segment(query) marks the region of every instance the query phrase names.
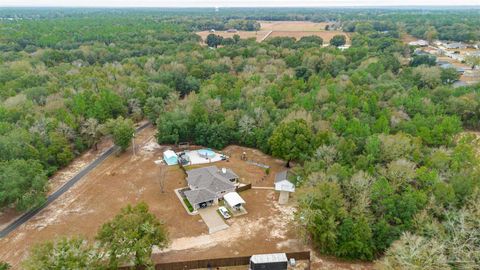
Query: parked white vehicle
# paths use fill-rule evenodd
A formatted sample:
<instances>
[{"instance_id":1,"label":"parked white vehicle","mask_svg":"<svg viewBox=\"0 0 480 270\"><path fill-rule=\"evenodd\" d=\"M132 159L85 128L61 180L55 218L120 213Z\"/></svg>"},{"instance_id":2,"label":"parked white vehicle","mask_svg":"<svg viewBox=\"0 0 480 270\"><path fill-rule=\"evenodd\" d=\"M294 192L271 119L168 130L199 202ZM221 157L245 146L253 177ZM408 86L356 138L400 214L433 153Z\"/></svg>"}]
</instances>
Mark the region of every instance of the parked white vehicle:
<instances>
[{"instance_id":1,"label":"parked white vehicle","mask_svg":"<svg viewBox=\"0 0 480 270\"><path fill-rule=\"evenodd\" d=\"M218 209L220 213L223 217L224 219L228 219L232 216L229 213L229 212L226 207L222 206L218 208Z\"/></svg>"}]
</instances>

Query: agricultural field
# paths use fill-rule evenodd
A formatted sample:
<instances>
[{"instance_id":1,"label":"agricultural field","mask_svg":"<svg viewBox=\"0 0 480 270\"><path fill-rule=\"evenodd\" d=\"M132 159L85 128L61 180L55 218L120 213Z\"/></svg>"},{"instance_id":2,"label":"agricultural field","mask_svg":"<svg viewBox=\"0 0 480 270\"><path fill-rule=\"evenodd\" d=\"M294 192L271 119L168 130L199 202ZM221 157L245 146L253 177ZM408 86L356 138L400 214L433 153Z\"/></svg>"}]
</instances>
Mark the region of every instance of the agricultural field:
<instances>
[{"instance_id":1,"label":"agricultural field","mask_svg":"<svg viewBox=\"0 0 480 270\"><path fill-rule=\"evenodd\" d=\"M224 31L215 31L215 34L219 35L225 38L233 38L234 35L239 35L242 39L255 38L257 42L261 42L265 36L270 32L268 31L261 30L259 31L239 31L235 33L231 33ZM201 37L203 41L205 41L207 37L212 32L208 31L201 31L195 33Z\"/></svg>"},{"instance_id":2,"label":"agricultural field","mask_svg":"<svg viewBox=\"0 0 480 270\"><path fill-rule=\"evenodd\" d=\"M142 201L147 202L152 213L165 222L170 233L171 245L164 251L154 251L153 260L162 262L206 258L248 255L254 253L299 251L309 249L299 237L291 223L295 209L295 205L280 206L276 201L278 196L272 189L253 189L240 193L246 202L248 214L228 221L229 229L208 235L208 230L199 215L193 216L187 214L172 190L186 186L184 173L178 166L160 167L153 162L160 158L166 146L159 146L154 139L155 129L149 126L136 137L136 153L134 157L131 149L117 157L113 156L106 160L69 191L27 223L4 238L0 239L0 260L8 262L15 268L20 266L20 261L27 256L29 248L36 243L63 236L74 236L81 235L92 241L100 226L115 215L126 204L135 204ZM219 167L225 166L238 173L242 182L252 183L254 187L272 187L275 173L284 169L284 162L266 155L257 150L238 146L228 146L222 151L231 155L231 160L214 163ZM349 268L352 264L320 257L314 261L321 267L336 266ZM266 175L265 169L240 160L242 152L246 152L248 159L263 164L269 165L271 169L270 174ZM163 174L165 181L164 193L160 192L160 178ZM81 156L71 164L84 163L88 157ZM360 269L368 269L369 264L359 264ZM68 175L65 169L58 175ZM252 241L258 244L252 246Z\"/></svg>"},{"instance_id":3,"label":"agricultural field","mask_svg":"<svg viewBox=\"0 0 480 270\"><path fill-rule=\"evenodd\" d=\"M292 37L298 40L302 37L312 35L321 37L327 44L334 35L345 35L347 38L347 44L350 44L349 35L342 31L333 30L329 31L325 30L327 23L318 23L306 21L259 21L261 28L259 31L239 31L236 33L231 33L224 31L215 31L215 34L219 35L225 38L230 38L237 34L243 39L251 38L255 38L258 43L269 38L278 37ZM205 41L207 37L212 32L208 31L201 31L196 33Z\"/></svg>"}]
</instances>

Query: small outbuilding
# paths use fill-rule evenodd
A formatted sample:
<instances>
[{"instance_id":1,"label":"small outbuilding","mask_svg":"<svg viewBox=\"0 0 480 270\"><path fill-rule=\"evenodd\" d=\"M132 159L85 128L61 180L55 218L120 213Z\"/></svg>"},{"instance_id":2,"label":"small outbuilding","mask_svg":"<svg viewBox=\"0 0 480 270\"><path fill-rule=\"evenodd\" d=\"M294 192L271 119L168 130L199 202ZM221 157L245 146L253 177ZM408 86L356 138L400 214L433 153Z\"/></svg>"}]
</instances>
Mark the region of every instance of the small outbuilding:
<instances>
[{"instance_id":1,"label":"small outbuilding","mask_svg":"<svg viewBox=\"0 0 480 270\"><path fill-rule=\"evenodd\" d=\"M279 204L285 204L288 202L290 193L295 192L295 186L288 178L288 170L284 170L276 174L275 179L275 190L280 192L279 200Z\"/></svg>"},{"instance_id":2,"label":"small outbuilding","mask_svg":"<svg viewBox=\"0 0 480 270\"><path fill-rule=\"evenodd\" d=\"M226 206L227 206L234 210L240 211L244 206L246 202L243 199L237 192L229 192L223 196Z\"/></svg>"},{"instance_id":3,"label":"small outbuilding","mask_svg":"<svg viewBox=\"0 0 480 270\"><path fill-rule=\"evenodd\" d=\"M274 253L270 254L260 254L251 256L250 261L250 265L249 269L252 270L287 270L288 266L288 261L287 257L285 253Z\"/></svg>"},{"instance_id":4,"label":"small outbuilding","mask_svg":"<svg viewBox=\"0 0 480 270\"><path fill-rule=\"evenodd\" d=\"M163 158L167 165L174 165L178 164L178 158L177 154L173 151L172 150L168 150L163 153Z\"/></svg>"},{"instance_id":5,"label":"small outbuilding","mask_svg":"<svg viewBox=\"0 0 480 270\"><path fill-rule=\"evenodd\" d=\"M425 40L423 40L419 39L421 40L412 41L408 43L410 46L414 46L425 47L429 45L429 42Z\"/></svg>"}]
</instances>

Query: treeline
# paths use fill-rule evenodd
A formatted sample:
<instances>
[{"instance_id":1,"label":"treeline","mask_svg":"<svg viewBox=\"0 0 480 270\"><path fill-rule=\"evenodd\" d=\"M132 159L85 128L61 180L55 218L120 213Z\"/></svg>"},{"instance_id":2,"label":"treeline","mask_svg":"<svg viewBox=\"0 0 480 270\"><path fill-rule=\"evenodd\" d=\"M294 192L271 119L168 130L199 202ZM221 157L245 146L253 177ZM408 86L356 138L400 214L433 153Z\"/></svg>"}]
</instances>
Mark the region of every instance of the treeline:
<instances>
[{"instance_id":1,"label":"treeline","mask_svg":"<svg viewBox=\"0 0 480 270\"><path fill-rule=\"evenodd\" d=\"M465 203L474 199L480 184L476 168L478 163L472 136L458 137L463 128L478 128L479 105L478 86L453 89L450 85L459 75L430 65L429 59L416 59L406 62L412 52L390 32L372 30L352 37L352 48L343 51L315 46L301 46L289 38L279 38L259 44L245 41L190 56L177 55L175 65L167 64L157 70L181 70L196 77L198 66L203 64L209 76L205 76L198 91L186 95L184 99L169 100L157 115L158 141L162 143L177 143L187 141L219 149L232 143L258 148L288 161L297 161L304 165L297 169L300 206L296 218L299 229L312 244L323 253L351 259L373 260L381 255L406 232L414 233L418 239L431 239L421 228L422 219L427 218L439 224L449 221L444 214L465 208ZM448 265L452 266L467 259L466 255L456 255ZM415 263L422 267L426 261L409 261L405 258L401 263ZM464 248L465 242L455 242L451 248ZM469 243L468 249L479 246ZM433 206L438 212L431 212ZM459 233L455 230L446 233Z\"/></svg>"},{"instance_id":2,"label":"treeline","mask_svg":"<svg viewBox=\"0 0 480 270\"><path fill-rule=\"evenodd\" d=\"M464 128L476 129L480 119L480 98L478 86L454 88L449 85L459 76L431 65L430 59L411 58L411 49L402 43L390 24L356 23L350 49L342 51L334 47L320 48L321 40L311 36L298 41L287 38L275 38L261 43L240 39L215 49L200 46L196 36L188 32L181 16L172 24L157 23L154 17L148 18L156 23L146 23L135 16L123 19L102 14L86 19L80 17L53 19L1 23L0 122L0 205L25 209L44 199L46 178L87 148L92 147L101 135L101 126L121 126L126 131L122 116L137 120L146 117L157 124L159 143L177 143L186 141L218 149L232 143L253 147L297 164L299 208L295 222L307 240L323 253L346 258L369 260L378 258L387 250L388 265L415 265L428 270L428 259L408 261L415 256L415 251L406 247L413 241L425 250L437 242L446 247L437 253L449 258L444 266L448 268L469 260L478 265L478 259L468 259L468 250L478 250L478 243L465 240L479 231L472 202L476 200L479 186L478 163L473 137L460 134ZM66 39L74 44L65 48L60 33L69 31L71 26L80 37ZM458 231L451 218L468 219L469 230ZM112 21L111 28L96 27L97 22ZM431 225L442 234L438 236L430 230ZM399 249L405 255L391 258ZM114 36L108 31L120 31Z\"/></svg>"},{"instance_id":3,"label":"treeline","mask_svg":"<svg viewBox=\"0 0 480 270\"><path fill-rule=\"evenodd\" d=\"M47 189L47 177L71 162L73 158L89 148L95 148L102 136L111 133L116 144L125 149L133 132L133 123L123 117L138 121L142 119L147 96L159 95L164 96L175 91L167 87L158 87L156 83L147 79L149 71L148 56L175 54L181 46L198 47L196 36L185 31L182 27L150 21L139 21L134 18L119 18L100 15L92 19L75 18L35 20L0 23L0 103L0 207L15 207L20 210L25 210L44 202ZM177 83L184 86L187 92L195 89L197 83L178 77Z\"/></svg>"},{"instance_id":4,"label":"treeline","mask_svg":"<svg viewBox=\"0 0 480 270\"><path fill-rule=\"evenodd\" d=\"M168 231L164 223L156 218L154 214L150 213L147 203L142 202L136 205L126 205L113 219L106 222L100 227L95 238L95 243L91 243L80 236L76 236L69 238L64 237L35 244L30 248L28 256L21 262L21 268L27 270L50 269L74 269L113 270L126 266L142 268L151 268L155 265L151 258L153 244L161 250L169 245ZM7 263L0 261L0 270L7 270L12 267Z\"/></svg>"}]
</instances>

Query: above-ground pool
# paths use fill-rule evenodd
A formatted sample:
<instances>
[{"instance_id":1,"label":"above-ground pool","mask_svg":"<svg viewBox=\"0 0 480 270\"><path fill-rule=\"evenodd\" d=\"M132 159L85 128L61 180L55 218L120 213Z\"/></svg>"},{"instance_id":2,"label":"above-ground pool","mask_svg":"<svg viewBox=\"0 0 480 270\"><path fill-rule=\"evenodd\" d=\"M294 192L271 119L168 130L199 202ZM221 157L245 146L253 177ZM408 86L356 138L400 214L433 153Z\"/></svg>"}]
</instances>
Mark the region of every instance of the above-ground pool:
<instances>
[{"instance_id":1,"label":"above-ground pool","mask_svg":"<svg viewBox=\"0 0 480 270\"><path fill-rule=\"evenodd\" d=\"M212 158L216 156L216 153L210 149L199 149L201 150L197 150L197 152L200 156L208 158Z\"/></svg>"}]
</instances>

